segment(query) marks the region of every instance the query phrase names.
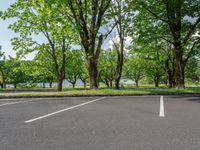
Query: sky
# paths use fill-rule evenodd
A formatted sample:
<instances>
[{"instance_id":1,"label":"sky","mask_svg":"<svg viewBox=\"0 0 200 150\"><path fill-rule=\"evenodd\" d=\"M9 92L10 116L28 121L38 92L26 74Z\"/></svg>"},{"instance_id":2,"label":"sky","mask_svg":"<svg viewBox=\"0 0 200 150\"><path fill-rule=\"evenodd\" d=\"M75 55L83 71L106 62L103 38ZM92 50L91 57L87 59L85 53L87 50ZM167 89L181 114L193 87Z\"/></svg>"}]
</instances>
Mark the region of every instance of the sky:
<instances>
[{"instance_id":1,"label":"sky","mask_svg":"<svg viewBox=\"0 0 200 150\"><path fill-rule=\"evenodd\" d=\"M4 21L5 20L0 20L0 44L2 47L2 51L4 51L7 56L9 55L14 57L15 55L15 53L12 49L11 43L10 40L14 37L18 35L14 33L14 32L9 29L8 28L9 24L12 23L12 20L8 20ZM8 7L16 1L17 0L0 0L0 9L1 11L5 11Z\"/></svg>"}]
</instances>

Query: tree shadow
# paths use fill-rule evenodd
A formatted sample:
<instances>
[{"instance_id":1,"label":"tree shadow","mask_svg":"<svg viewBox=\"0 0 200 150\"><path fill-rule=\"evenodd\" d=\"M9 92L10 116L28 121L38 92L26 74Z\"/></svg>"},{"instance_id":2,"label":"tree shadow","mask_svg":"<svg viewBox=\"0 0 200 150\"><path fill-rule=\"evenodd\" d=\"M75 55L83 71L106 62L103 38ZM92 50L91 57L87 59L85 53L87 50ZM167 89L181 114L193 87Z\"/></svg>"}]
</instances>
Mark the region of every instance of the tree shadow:
<instances>
[{"instance_id":1,"label":"tree shadow","mask_svg":"<svg viewBox=\"0 0 200 150\"><path fill-rule=\"evenodd\" d=\"M186 98L186 101L190 101L200 103L200 94L195 94L197 95L175 95L169 97L171 98L176 99L179 100L177 99L183 100L181 99Z\"/></svg>"}]
</instances>

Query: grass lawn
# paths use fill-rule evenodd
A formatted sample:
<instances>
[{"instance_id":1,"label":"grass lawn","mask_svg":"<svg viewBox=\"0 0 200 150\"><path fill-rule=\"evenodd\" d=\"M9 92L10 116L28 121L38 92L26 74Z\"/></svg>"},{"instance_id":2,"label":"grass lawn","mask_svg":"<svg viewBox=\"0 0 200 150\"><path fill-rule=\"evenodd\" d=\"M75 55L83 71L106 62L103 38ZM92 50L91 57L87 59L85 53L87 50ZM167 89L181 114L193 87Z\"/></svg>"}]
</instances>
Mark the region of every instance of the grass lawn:
<instances>
[{"instance_id":1,"label":"grass lawn","mask_svg":"<svg viewBox=\"0 0 200 150\"><path fill-rule=\"evenodd\" d=\"M134 95L161 94L200 94L200 87L190 87L183 89L174 89L176 88L170 89L162 87L158 88L149 87L133 88L126 88L118 90L114 89L101 88L97 90L93 90L85 89L79 87L74 89L67 87L66 86L62 92L56 92L55 88L51 89L48 88L44 89L16 89L21 91L16 91L11 90L7 91L1 91L0 94L0 98L13 97L44 97L67 96L91 96L95 95L99 96L108 95Z\"/></svg>"}]
</instances>

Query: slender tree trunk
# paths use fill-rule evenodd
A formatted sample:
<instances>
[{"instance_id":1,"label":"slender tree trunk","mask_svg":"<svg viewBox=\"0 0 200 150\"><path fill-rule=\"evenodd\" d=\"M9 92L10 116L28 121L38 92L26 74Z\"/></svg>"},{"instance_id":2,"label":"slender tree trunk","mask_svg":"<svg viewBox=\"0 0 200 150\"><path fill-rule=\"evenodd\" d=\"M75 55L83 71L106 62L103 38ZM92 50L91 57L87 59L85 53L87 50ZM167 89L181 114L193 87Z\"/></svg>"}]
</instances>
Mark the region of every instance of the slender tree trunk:
<instances>
[{"instance_id":1,"label":"slender tree trunk","mask_svg":"<svg viewBox=\"0 0 200 150\"><path fill-rule=\"evenodd\" d=\"M61 69L61 73L57 75L57 91L62 91L63 87L64 74L64 70Z\"/></svg>"},{"instance_id":2,"label":"slender tree trunk","mask_svg":"<svg viewBox=\"0 0 200 150\"><path fill-rule=\"evenodd\" d=\"M123 52L123 43L121 43L120 48L120 50L117 50L117 65L115 75L115 87L116 89L120 89L120 81L122 73L122 69L124 60L123 57L124 57Z\"/></svg>"},{"instance_id":3,"label":"slender tree trunk","mask_svg":"<svg viewBox=\"0 0 200 150\"><path fill-rule=\"evenodd\" d=\"M45 83L43 81L43 88L45 88Z\"/></svg>"},{"instance_id":4,"label":"slender tree trunk","mask_svg":"<svg viewBox=\"0 0 200 150\"><path fill-rule=\"evenodd\" d=\"M15 90L17 88L17 84L15 82L14 86Z\"/></svg>"},{"instance_id":5,"label":"slender tree trunk","mask_svg":"<svg viewBox=\"0 0 200 150\"><path fill-rule=\"evenodd\" d=\"M75 88L75 82L72 83L73 89Z\"/></svg>"},{"instance_id":6,"label":"slender tree trunk","mask_svg":"<svg viewBox=\"0 0 200 150\"><path fill-rule=\"evenodd\" d=\"M65 73L66 59L66 50L67 50L69 45L66 46L65 40L63 37L61 44L62 49L61 47L62 53L61 52L62 56L62 60L61 58L62 62L61 67L59 67L59 66L56 55L55 51L55 47L54 50L52 47L53 51L53 57L54 55L53 59L55 64L54 65L55 69L57 73L57 81L58 79L57 91L62 91L63 86L62 88L63 81L65 77Z\"/></svg>"},{"instance_id":7,"label":"slender tree trunk","mask_svg":"<svg viewBox=\"0 0 200 150\"><path fill-rule=\"evenodd\" d=\"M173 80L171 75L169 75L168 78L168 85L167 83L168 88L172 88L173 86Z\"/></svg>"},{"instance_id":8,"label":"slender tree trunk","mask_svg":"<svg viewBox=\"0 0 200 150\"><path fill-rule=\"evenodd\" d=\"M104 82L109 89L110 85L108 79L105 79Z\"/></svg>"},{"instance_id":9,"label":"slender tree trunk","mask_svg":"<svg viewBox=\"0 0 200 150\"><path fill-rule=\"evenodd\" d=\"M57 91L62 91L62 87L63 79L64 78L60 77L58 79Z\"/></svg>"},{"instance_id":10,"label":"slender tree trunk","mask_svg":"<svg viewBox=\"0 0 200 150\"><path fill-rule=\"evenodd\" d=\"M4 78L3 81L3 88L6 89L6 83Z\"/></svg>"},{"instance_id":11,"label":"slender tree trunk","mask_svg":"<svg viewBox=\"0 0 200 150\"><path fill-rule=\"evenodd\" d=\"M167 88L168 86L168 80L164 80L164 83Z\"/></svg>"},{"instance_id":12,"label":"slender tree trunk","mask_svg":"<svg viewBox=\"0 0 200 150\"><path fill-rule=\"evenodd\" d=\"M84 89L86 89L86 81L82 82L84 83Z\"/></svg>"},{"instance_id":13,"label":"slender tree trunk","mask_svg":"<svg viewBox=\"0 0 200 150\"><path fill-rule=\"evenodd\" d=\"M113 85L112 80L110 80L110 86L112 89Z\"/></svg>"},{"instance_id":14,"label":"slender tree trunk","mask_svg":"<svg viewBox=\"0 0 200 150\"><path fill-rule=\"evenodd\" d=\"M139 86L139 81L137 80L135 80L136 86L137 89Z\"/></svg>"},{"instance_id":15,"label":"slender tree trunk","mask_svg":"<svg viewBox=\"0 0 200 150\"><path fill-rule=\"evenodd\" d=\"M49 87L52 88L53 78L54 77L49 77L47 78L49 82Z\"/></svg>"},{"instance_id":16,"label":"slender tree trunk","mask_svg":"<svg viewBox=\"0 0 200 150\"><path fill-rule=\"evenodd\" d=\"M185 88L184 79L184 66L185 68L184 63L182 57L182 50L180 45L178 42L178 45L175 45L176 53L176 60L175 64L176 78L176 87L180 89Z\"/></svg>"},{"instance_id":17,"label":"slender tree trunk","mask_svg":"<svg viewBox=\"0 0 200 150\"><path fill-rule=\"evenodd\" d=\"M4 89L6 89L6 83L4 83L3 86Z\"/></svg>"},{"instance_id":18,"label":"slender tree trunk","mask_svg":"<svg viewBox=\"0 0 200 150\"><path fill-rule=\"evenodd\" d=\"M159 80L157 79L154 80L155 86L155 87L159 87Z\"/></svg>"},{"instance_id":19,"label":"slender tree trunk","mask_svg":"<svg viewBox=\"0 0 200 150\"><path fill-rule=\"evenodd\" d=\"M5 88L6 88L6 80L5 75L3 71L1 71L2 77L2 87Z\"/></svg>"},{"instance_id":20,"label":"slender tree trunk","mask_svg":"<svg viewBox=\"0 0 200 150\"><path fill-rule=\"evenodd\" d=\"M52 88L52 81L49 82L49 87Z\"/></svg>"},{"instance_id":21,"label":"slender tree trunk","mask_svg":"<svg viewBox=\"0 0 200 150\"><path fill-rule=\"evenodd\" d=\"M90 88L93 89L97 89L98 87L98 74L97 63L95 59L93 58L88 57L87 60L87 67L89 74Z\"/></svg>"},{"instance_id":22,"label":"slender tree trunk","mask_svg":"<svg viewBox=\"0 0 200 150\"><path fill-rule=\"evenodd\" d=\"M172 88L173 87L174 73L173 74L174 71L170 69L169 63L169 59L168 58L165 62L164 70L167 78L167 86L168 88Z\"/></svg>"},{"instance_id":23,"label":"slender tree trunk","mask_svg":"<svg viewBox=\"0 0 200 150\"><path fill-rule=\"evenodd\" d=\"M120 89L120 77L119 76L115 78L115 87L116 89Z\"/></svg>"}]
</instances>

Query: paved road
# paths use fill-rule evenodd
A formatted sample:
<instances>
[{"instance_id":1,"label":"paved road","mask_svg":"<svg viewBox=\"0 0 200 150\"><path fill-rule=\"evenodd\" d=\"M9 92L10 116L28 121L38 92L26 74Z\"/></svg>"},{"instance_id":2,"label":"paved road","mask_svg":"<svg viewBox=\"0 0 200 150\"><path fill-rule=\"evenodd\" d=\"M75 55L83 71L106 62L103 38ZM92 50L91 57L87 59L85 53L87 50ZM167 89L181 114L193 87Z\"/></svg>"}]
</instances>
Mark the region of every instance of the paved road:
<instances>
[{"instance_id":1,"label":"paved road","mask_svg":"<svg viewBox=\"0 0 200 150\"><path fill-rule=\"evenodd\" d=\"M200 150L200 97L164 96L164 103L165 117L159 117L160 103L160 96L133 96L131 97L107 97L103 98L95 97L85 98L87 97L75 98L57 98L35 99L0 100L0 150ZM39 119L28 123L24 122L35 118Z\"/></svg>"}]
</instances>

